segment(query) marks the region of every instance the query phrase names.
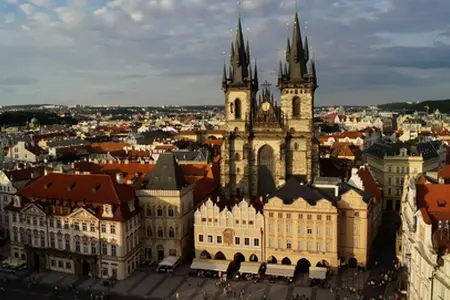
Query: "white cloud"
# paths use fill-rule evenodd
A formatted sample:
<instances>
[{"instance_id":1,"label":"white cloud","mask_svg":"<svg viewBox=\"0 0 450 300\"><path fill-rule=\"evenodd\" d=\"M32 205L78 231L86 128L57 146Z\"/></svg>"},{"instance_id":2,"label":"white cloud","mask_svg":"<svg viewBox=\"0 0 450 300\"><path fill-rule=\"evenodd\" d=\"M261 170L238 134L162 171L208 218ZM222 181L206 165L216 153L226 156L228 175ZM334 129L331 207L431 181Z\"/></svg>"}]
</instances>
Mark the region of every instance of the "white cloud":
<instances>
[{"instance_id":1,"label":"white cloud","mask_svg":"<svg viewBox=\"0 0 450 300\"><path fill-rule=\"evenodd\" d=\"M142 21L143 17L143 13L139 11L135 12L131 14L131 18L135 21L138 22Z\"/></svg>"},{"instance_id":2,"label":"white cloud","mask_svg":"<svg viewBox=\"0 0 450 300\"><path fill-rule=\"evenodd\" d=\"M9 4L17 4L18 2L18 0L6 0L6 3Z\"/></svg>"},{"instance_id":3,"label":"white cloud","mask_svg":"<svg viewBox=\"0 0 450 300\"><path fill-rule=\"evenodd\" d=\"M5 22L6 24L10 24L14 22L16 18L15 14L13 13L10 13L6 14L5 18Z\"/></svg>"},{"instance_id":4,"label":"white cloud","mask_svg":"<svg viewBox=\"0 0 450 300\"><path fill-rule=\"evenodd\" d=\"M35 5L40 7L44 6L45 7L50 6L52 0L28 0Z\"/></svg>"},{"instance_id":5,"label":"white cloud","mask_svg":"<svg viewBox=\"0 0 450 300\"><path fill-rule=\"evenodd\" d=\"M124 94L119 92L98 98L105 91L123 91L131 103L158 104L165 103L221 103L220 78L224 54L228 56L230 40L234 39L238 6L228 0L102 0L105 6L92 8L92 0L72 0L58 1L58 7L46 6L47 0L22 0L20 8L29 18L17 17L12 14L0 16L0 20L11 24L0 31L0 78L5 70L13 70L18 78L25 75L40 79L31 87L6 95L0 90L0 98L9 101L47 101L84 103L88 102L123 103ZM406 72L396 77L368 59L381 56L374 45L383 45L385 49L393 45L375 33L398 33L402 28L411 32L407 46L413 47L418 30L424 30L418 24L437 27L447 23L443 16L449 5L436 8L441 15L429 19L433 7L419 5L421 9L408 11L408 4L397 3L395 8L390 0L360 2L355 0L315 0L299 2L301 23L308 21L307 33L316 56L321 87L318 91L318 104L346 99L347 92L336 92L335 87L350 90L363 87L369 96L365 100L387 101L386 97L392 97L380 86L387 81L380 77L388 76L391 81L406 84L414 72ZM246 34L249 38L253 58L257 58L261 80L276 80L277 60L283 57L286 39L292 32L294 0L244 0L242 6L243 26L250 29ZM441 92L450 94L450 88L441 82L450 78L434 77ZM338 80L349 75L348 65L357 64L357 70L350 74L351 80ZM395 35L396 46L405 46L405 39ZM399 87L396 95L409 95L407 87ZM361 102L356 98L358 93L353 93L348 101ZM432 69L426 74L432 78L436 72ZM396 62L394 54L386 53L392 61ZM423 0L411 0L416 7ZM8 99L14 95L26 95L21 98ZM431 85L425 89L434 92ZM351 25L343 25L343 20Z\"/></svg>"},{"instance_id":6,"label":"white cloud","mask_svg":"<svg viewBox=\"0 0 450 300\"><path fill-rule=\"evenodd\" d=\"M22 4L19 6L22 11L28 16L30 16L35 10L35 6L29 3L24 3L26 4Z\"/></svg>"}]
</instances>

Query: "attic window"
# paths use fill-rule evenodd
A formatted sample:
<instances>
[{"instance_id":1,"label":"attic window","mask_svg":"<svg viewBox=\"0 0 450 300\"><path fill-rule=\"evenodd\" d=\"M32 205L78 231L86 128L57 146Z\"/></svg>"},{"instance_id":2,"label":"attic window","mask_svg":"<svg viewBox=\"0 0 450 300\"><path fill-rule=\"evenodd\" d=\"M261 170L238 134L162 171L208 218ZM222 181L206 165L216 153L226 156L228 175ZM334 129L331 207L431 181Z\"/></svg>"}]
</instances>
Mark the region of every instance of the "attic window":
<instances>
[{"instance_id":1,"label":"attic window","mask_svg":"<svg viewBox=\"0 0 450 300\"><path fill-rule=\"evenodd\" d=\"M52 182L51 182L49 183L48 183L44 185L44 189L48 189L52 184Z\"/></svg>"},{"instance_id":2,"label":"attic window","mask_svg":"<svg viewBox=\"0 0 450 300\"><path fill-rule=\"evenodd\" d=\"M67 187L67 191L71 191L75 186L75 183L71 184L71 185Z\"/></svg>"},{"instance_id":3,"label":"attic window","mask_svg":"<svg viewBox=\"0 0 450 300\"><path fill-rule=\"evenodd\" d=\"M101 185L100 184L96 186L92 189L92 192L94 192L98 191Z\"/></svg>"},{"instance_id":4,"label":"attic window","mask_svg":"<svg viewBox=\"0 0 450 300\"><path fill-rule=\"evenodd\" d=\"M437 200L437 203L438 207L445 207L447 203L446 200Z\"/></svg>"}]
</instances>

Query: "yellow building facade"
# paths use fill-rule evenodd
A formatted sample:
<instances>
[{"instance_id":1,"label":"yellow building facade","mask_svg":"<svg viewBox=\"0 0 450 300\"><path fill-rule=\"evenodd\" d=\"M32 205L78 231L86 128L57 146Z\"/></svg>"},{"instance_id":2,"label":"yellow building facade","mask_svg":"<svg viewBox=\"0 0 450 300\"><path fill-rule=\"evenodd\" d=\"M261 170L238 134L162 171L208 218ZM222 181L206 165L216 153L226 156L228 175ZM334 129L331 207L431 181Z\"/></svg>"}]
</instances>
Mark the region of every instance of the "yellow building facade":
<instances>
[{"instance_id":1,"label":"yellow building facade","mask_svg":"<svg viewBox=\"0 0 450 300\"><path fill-rule=\"evenodd\" d=\"M237 258L244 261L249 261L256 262L264 260L262 249L264 222L264 216L245 200L241 201L230 208L226 207L220 208L220 202L216 204L210 199L203 204L195 213L194 218L195 253L195 257L205 259L229 260L231 261Z\"/></svg>"},{"instance_id":2,"label":"yellow building facade","mask_svg":"<svg viewBox=\"0 0 450 300\"><path fill-rule=\"evenodd\" d=\"M437 141L414 144L410 143L376 143L365 151L364 156L367 163L370 167L370 169L376 180L383 188L384 201L383 205L385 209L394 210L400 210L404 179L406 175L414 176L420 173L439 170L445 164L446 156L446 150L442 143Z\"/></svg>"}]
</instances>

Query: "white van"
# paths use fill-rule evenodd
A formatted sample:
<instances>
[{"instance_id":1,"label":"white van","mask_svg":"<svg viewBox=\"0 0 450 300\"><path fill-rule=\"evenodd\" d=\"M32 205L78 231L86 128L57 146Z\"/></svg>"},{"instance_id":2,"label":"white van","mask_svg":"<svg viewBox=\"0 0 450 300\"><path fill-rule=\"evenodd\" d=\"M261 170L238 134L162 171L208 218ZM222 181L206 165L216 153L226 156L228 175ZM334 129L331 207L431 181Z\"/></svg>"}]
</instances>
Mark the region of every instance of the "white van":
<instances>
[{"instance_id":1,"label":"white van","mask_svg":"<svg viewBox=\"0 0 450 300\"><path fill-rule=\"evenodd\" d=\"M157 272L173 272L175 269L181 262L180 258L175 256L169 256L165 258L160 262L159 263L156 269Z\"/></svg>"}]
</instances>

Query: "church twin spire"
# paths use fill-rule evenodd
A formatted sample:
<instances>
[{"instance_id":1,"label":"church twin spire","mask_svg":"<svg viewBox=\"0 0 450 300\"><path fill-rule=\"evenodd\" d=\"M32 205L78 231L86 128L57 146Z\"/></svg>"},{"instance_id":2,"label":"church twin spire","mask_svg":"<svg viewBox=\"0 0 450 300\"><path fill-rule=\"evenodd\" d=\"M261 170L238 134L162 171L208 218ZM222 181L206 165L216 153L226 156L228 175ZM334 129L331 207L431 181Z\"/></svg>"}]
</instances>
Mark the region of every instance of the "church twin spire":
<instances>
[{"instance_id":1,"label":"church twin spire","mask_svg":"<svg viewBox=\"0 0 450 300\"><path fill-rule=\"evenodd\" d=\"M295 15L293 30L292 43L288 37L286 49L286 60L284 67L281 61L279 62L278 73L278 82L277 86L281 88L289 86L294 87L301 86L307 84L312 84L315 89L316 85L315 63L309 56L309 48L307 36L306 36L303 44L302 39L298 14L297 12ZM308 61L310 61L310 70L308 73Z\"/></svg>"},{"instance_id":2,"label":"church twin spire","mask_svg":"<svg viewBox=\"0 0 450 300\"><path fill-rule=\"evenodd\" d=\"M258 85L258 77L256 63L255 64L255 70L253 74L251 63L250 49L248 39L245 44L242 28L241 18L239 16L235 42L231 42L230 57L230 65L228 75L226 71L226 66L224 62L222 78L222 89L225 90L229 87L249 87L257 89Z\"/></svg>"},{"instance_id":3,"label":"church twin spire","mask_svg":"<svg viewBox=\"0 0 450 300\"><path fill-rule=\"evenodd\" d=\"M294 22L292 40L288 38L286 49L286 61L284 64L280 60L278 68L278 82L277 86L280 88L289 87L297 87L306 85L310 85L315 89L317 85L316 73L314 60L310 58L308 41L307 37L302 41L301 31L298 15L296 12ZM242 28L241 18L239 16L235 42L231 42L229 71L227 75L226 64L224 63L222 78L222 88L225 92L229 87L250 87L258 91L258 76L256 62L255 63L255 68L253 73L251 62L250 49L248 39L244 44L244 38ZM308 69L308 61L310 63Z\"/></svg>"}]
</instances>

